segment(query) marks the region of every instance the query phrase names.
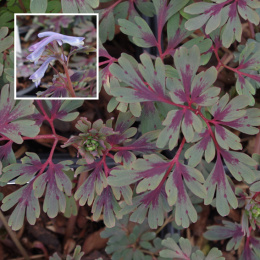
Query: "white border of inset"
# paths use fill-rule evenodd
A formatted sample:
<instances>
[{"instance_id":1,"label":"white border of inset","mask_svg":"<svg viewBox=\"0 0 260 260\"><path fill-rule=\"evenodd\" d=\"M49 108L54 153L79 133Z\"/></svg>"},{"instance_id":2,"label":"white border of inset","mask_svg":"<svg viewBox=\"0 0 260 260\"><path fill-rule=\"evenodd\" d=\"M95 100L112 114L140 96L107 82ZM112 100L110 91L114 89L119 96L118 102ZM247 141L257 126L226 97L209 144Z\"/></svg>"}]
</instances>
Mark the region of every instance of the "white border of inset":
<instances>
[{"instance_id":1,"label":"white border of inset","mask_svg":"<svg viewBox=\"0 0 260 260\"><path fill-rule=\"evenodd\" d=\"M15 13L14 16L14 99L17 100L99 100L99 65L98 67L99 61L99 45L98 41L99 37L99 14L97 13ZM96 28L97 32L96 39L96 87L97 93L96 97L77 97L73 98L69 97L34 97L30 98L24 97L16 97L16 33L18 33L17 19L16 16L88 16L86 15L92 16L96 16Z\"/></svg>"}]
</instances>

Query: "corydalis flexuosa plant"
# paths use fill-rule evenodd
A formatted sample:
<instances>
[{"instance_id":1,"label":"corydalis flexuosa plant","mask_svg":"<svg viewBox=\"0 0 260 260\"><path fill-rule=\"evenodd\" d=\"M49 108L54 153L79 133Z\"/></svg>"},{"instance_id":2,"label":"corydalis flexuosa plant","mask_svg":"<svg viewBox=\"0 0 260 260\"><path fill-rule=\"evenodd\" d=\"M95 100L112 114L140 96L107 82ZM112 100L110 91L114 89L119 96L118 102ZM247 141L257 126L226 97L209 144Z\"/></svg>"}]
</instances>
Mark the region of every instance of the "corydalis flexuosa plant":
<instances>
[{"instance_id":1,"label":"corydalis flexuosa plant","mask_svg":"<svg viewBox=\"0 0 260 260\"><path fill-rule=\"evenodd\" d=\"M260 159L245 153L244 137L251 138L259 133L260 111L254 95L259 87L259 53L260 35L254 25L259 23L259 1L243 0L231 0L197 1L193 4L187 0L143 0L105 2L109 7L99 10L101 36L100 53L102 70L100 74L100 83L111 97L107 108L110 113L115 109L116 120L90 122L86 117L86 113L79 119L72 137L68 138L58 135L54 127L54 120L69 121L76 119L78 113L72 111L83 104L67 101L38 102L28 110L23 102L9 107L4 105L9 93L5 86L1 95L1 106L5 112L0 134L3 142L0 152L4 166L0 181L5 183L15 178L16 184L22 185L17 191L5 197L1 209L6 211L15 206L8 223L16 230L22 227L25 213L30 224L34 224L40 212L39 200L44 194L43 210L51 217L57 216L58 212L65 212L77 199L80 205L90 205L94 220L103 220L107 228L103 235L109 239L106 251L115 259L160 259L223 260L222 253L216 248L209 250L206 256L190 244L188 240L175 235L161 240L157 235L169 222L184 230L203 216L209 216L207 226L214 221L213 214L219 214L223 225L209 227L204 237L209 240L230 240L226 245L236 259L253 260L260 258L259 217L260 174L256 167ZM54 140L48 160L42 162L35 153L28 153L17 164L12 149L12 144L39 138L48 138ZM137 57L132 53L108 53L106 40L113 41L116 23L137 47L155 49L154 56L144 53ZM74 146L82 157L77 162L75 175L70 168L71 161L53 163L54 150L60 142L63 147ZM52 134L43 135L22 127L26 120L37 130L43 121L49 122ZM62 0L62 10L66 11L69 4L77 12L80 1ZM156 21L156 31L140 16L140 12ZM223 76L227 71L235 76L232 83L224 85ZM79 186L74 188L68 176L79 177ZM15 115L18 109L24 110L21 122ZM235 223L232 218L234 212L239 223ZM224 93L232 84L233 88L229 93ZM128 225L129 221L136 223L136 227ZM244 44L237 43L242 35ZM133 126L138 117L138 129ZM83 23L78 29L86 30ZM117 39L108 45L118 44ZM96 7L100 2L92 0ZM223 48L233 44L230 50ZM236 58L231 55L234 49ZM11 136L7 126L11 127Z\"/></svg>"},{"instance_id":2,"label":"corydalis flexuosa plant","mask_svg":"<svg viewBox=\"0 0 260 260\"><path fill-rule=\"evenodd\" d=\"M68 61L69 63L68 57L65 56L62 46L64 43L68 43L69 45L77 47L82 48L84 44L84 37L80 37L68 36L61 34L53 32L45 32L37 34L39 38L46 37L39 42L30 46L28 50L32 52L31 54L26 57L36 65L41 57L45 60L40 67L35 73L30 76L30 79L35 83L36 87L38 87L49 65L53 60L57 60L61 63L63 67L68 80L67 85L70 95L74 97L75 95L71 82L68 72ZM62 47L60 49L58 45Z\"/></svg>"}]
</instances>

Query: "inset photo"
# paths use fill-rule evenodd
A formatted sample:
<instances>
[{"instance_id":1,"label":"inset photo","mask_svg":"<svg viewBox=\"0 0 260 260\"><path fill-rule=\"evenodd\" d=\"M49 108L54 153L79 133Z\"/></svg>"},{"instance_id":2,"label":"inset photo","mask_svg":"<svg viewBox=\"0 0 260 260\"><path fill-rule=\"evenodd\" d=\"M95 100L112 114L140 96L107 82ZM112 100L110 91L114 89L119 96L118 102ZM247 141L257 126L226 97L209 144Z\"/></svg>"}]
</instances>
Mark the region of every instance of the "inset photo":
<instances>
[{"instance_id":1,"label":"inset photo","mask_svg":"<svg viewBox=\"0 0 260 260\"><path fill-rule=\"evenodd\" d=\"M14 91L15 99L88 99L97 100L99 91L98 88L98 47L97 41L98 29L98 14L65 14L15 14L15 78Z\"/></svg>"}]
</instances>

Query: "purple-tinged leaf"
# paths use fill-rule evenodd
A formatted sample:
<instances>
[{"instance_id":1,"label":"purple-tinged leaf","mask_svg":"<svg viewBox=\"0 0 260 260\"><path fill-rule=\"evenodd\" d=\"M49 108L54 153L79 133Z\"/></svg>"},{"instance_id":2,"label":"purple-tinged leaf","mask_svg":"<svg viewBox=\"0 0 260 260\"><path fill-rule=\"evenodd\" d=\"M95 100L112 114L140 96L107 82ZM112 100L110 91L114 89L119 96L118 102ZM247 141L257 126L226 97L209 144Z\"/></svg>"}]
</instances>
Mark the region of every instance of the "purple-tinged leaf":
<instances>
[{"instance_id":1,"label":"purple-tinged leaf","mask_svg":"<svg viewBox=\"0 0 260 260\"><path fill-rule=\"evenodd\" d=\"M259 238L250 236L252 237L250 237L247 238L248 240L245 245L244 250L242 253L241 258L241 260L258 260L260 255L260 242Z\"/></svg>"},{"instance_id":2,"label":"purple-tinged leaf","mask_svg":"<svg viewBox=\"0 0 260 260\"><path fill-rule=\"evenodd\" d=\"M92 208L93 218L96 222L98 220L101 214L102 209L103 207L104 224L108 227L110 228L115 226L115 214L116 216L118 215L121 208L115 198L112 191L111 187L106 187L102 192L102 193L95 198Z\"/></svg>"},{"instance_id":3,"label":"purple-tinged leaf","mask_svg":"<svg viewBox=\"0 0 260 260\"><path fill-rule=\"evenodd\" d=\"M26 211L27 221L32 225L34 225L36 221L36 218L38 218L40 214L40 208L38 200L35 196L32 184L31 183L26 185L14 192L4 198L2 202L4 204L0 207L3 211L7 211L8 210L16 204L17 204L10 217L8 223L12 228L14 230L18 230L22 227Z\"/></svg>"},{"instance_id":4,"label":"purple-tinged leaf","mask_svg":"<svg viewBox=\"0 0 260 260\"><path fill-rule=\"evenodd\" d=\"M156 131L151 131L147 133L144 134L135 141L129 144L130 143L126 143L126 147L130 146L129 147L129 150L132 150L137 152L148 153L154 152L157 148L155 142L157 139L159 132L158 130L154 130Z\"/></svg>"},{"instance_id":5,"label":"purple-tinged leaf","mask_svg":"<svg viewBox=\"0 0 260 260\"><path fill-rule=\"evenodd\" d=\"M6 85L1 89L0 106L1 115L0 130L0 135L4 136L17 143L20 144L23 142L22 136L35 137L39 132L39 128L34 121L24 118L32 114L33 114L34 110L33 101L24 100L17 103L13 98L14 97L13 88Z\"/></svg>"},{"instance_id":6,"label":"purple-tinged leaf","mask_svg":"<svg viewBox=\"0 0 260 260\"><path fill-rule=\"evenodd\" d=\"M118 22L121 27L120 30L125 34L133 37L133 41L137 46L147 48L152 47L157 45L157 42L155 37L152 31L149 26L144 19L138 16L134 17L134 22L129 21L125 19L119 19Z\"/></svg>"},{"instance_id":7,"label":"purple-tinged leaf","mask_svg":"<svg viewBox=\"0 0 260 260\"><path fill-rule=\"evenodd\" d=\"M240 224L234 223L227 221L223 221L221 222L225 225L223 226L213 226L207 227L208 231L205 232L203 236L207 239L210 240L221 240L229 238L231 238L227 244L227 250L230 250L234 248L236 250L239 246L242 239L244 235L244 233Z\"/></svg>"},{"instance_id":8,"label":"purple-tinged leaf","mask_svg":"<svg viewBox=\"0 0 260 260\"><path fill-rule=\"evenodd\" d=\"M199 117L195 114L189 110L186 110L184 113L184 117L182 123L182 132L187 142L191 142L194 136L194 130L199 133L200 132L202 131L202 123Z\"/></svg>"},{"instance_id":9,"label":"purple-tinged leaf","mask_svg":"<svg viewBox=\"0 0 260 260\"><path fill-rule=\"evenodd\" d=\"M184 182L191 191L197 196L201 198L205 198L206 194L206 190L202 184L204 182L204 178L202 174L196 169L185 165L178 162L169 177L166 183L165 188L167 195L168 202L170 206L175 205L175 220L177 225L181 225L184 227L188 227L190 222L189 218L193 223L197 221L197 213L191 202L184 185Z\"/></svg>"},{"instance_id":10,"label":"purple-tinged leaf","mask_svg":"<svg viewBox=\"0 0 260 260\"><path fill-rule=\"evenodd\" d=\"M177 144L179 136L180 128L181 127L183 133L187 141L188 142L189 142L193 139L194 135L194 129L197 133L202 131L202 123L198 116L189 110L171 110L167 115L166 119L161 123L165 126L166 126L160 133L157 142L157 147L162 148L169 142L169 149L172 150Z\"/></svg>"},{"instance_id":11,"label":"purple-tinged leaf","mask_svg":"<svg viewBox=\"0 0 260 260\"><path fill-rule=\"evenodd\" d=\"M175 52L175 48L186 38L193 32L191 32L187 31L184 26L185 20L184 18L179 26L180 17L179 12L171 17L167 23L167 31L168 45L166 50L165 53L168 53L173 56Z\"/></svg>"},{"instance_id":12,"label":"purple-tinged leaf","mask_svg":"<svg viewBox=\"0 0 260 260\"><path fill-rule=\"evenodd\" d=\"M154 229L163 224L164 220L164 211L169 212L170 208L167 202L166 195L164 191L164 186L161 187L154 190L146 192L133 198L133 205L127 205L119 212L123 215L130 213L128 212L133 212L130 217L130 221L136 222L140 224L143 223L148 211L148 222L150 227Z\"/></svg>"},{"instance_id":13,"label":"purple-tinged leaf","mask_svg":"<svg viewBox=\"0 0 260 260\"><path fill-rule=\"evenodd\" d=\"M131 113L129 111L125 113L119 113L114 130L117 133L113 135L107 137L107 141L112 145L117 145L121 143L126 141L129 138L136 134L137 129L132 127L131 127L134 123L136 119Z\"/></svg>"},{"instance_id":14,"label":"purple-tinged leaf","mask_svg":"<svg viewBox=\"0 0 260 260\"><path fill-rule=\"evenodd\" d=\"M222 150L221 153L226 165L233 176L236 180L241 181L243 180L249 184L253 183L254 182L256 177L254 171L249 167L256 166L257 162L246 154L237 152L229 151Z\"/></svg>"},{"instance_id":15,"label":"purple-tinged leaf","mask_svg":"<svg viewBox=\"0 0 260 260\"><path fill-rule=\"evenodd\" d=\"M158 156L154 154L151 155L145 155L144 158L146 159L139 159L135 161L130 165L131 169L126 169L121 166L116 167L112 169L111 174L108 178L108 184L112 186L119 187L123 185L128 185L140 181L137 186L136 191L138 194L147 190L154 190L157 188L164 176L164 175L169 167L169 163L166 162Z\"/></svg>"},{"instance_id":16,"label":"purple-tinged leaf","mask_svg":"<svg viewBox=\"0 0 260 260\"><path fill-rule=\"evenodd\" d=\"M67 165L72 164L72 161L64 161L58 164L50 164L46 172L37 177L33 184L34 191L35 193L35 197L40 198L43 194L46 187L45 200L44 198L43 210L47 213L49 217L53 218L57 216L58 212L60 211L64 213L66 206L66 198L63 192L65 192L67 196L71 196L72 184L68 176L63 172L70 169Z\"/></svg>"},{"instance_id":17,"label":"purple-tinged leaf","mask_svg":"<svg viewBox=\"0 0 260 260\"><path fill-rule=\"evenodd\" d=\"M34 153L31 153L27 152L26 155L28 156L26 156L21 159L22 163L23 164L15 163L10 165L4 168L4 171L3 169L4 174L1 176L0 181L4 182L8 182L16 177L15 182L17 184L21 184L19 185L25 184L31 180L42 167L42 164L39 157Z\"/></svg>"},{"instance_id":18,"label":"purple-tinged leaf","mask_svg":"<svg viewBox=\"0 0 260 260\"><path fill-rule=\"evenodd\" d=\"M230 185L224 170L223 163L222 163L220 154L218 151L217 155L217 159L215 165L210 174L206 180L205 185L207 191L207 195L205 199L205 204L207 205L211 203L213 199L215 191L216 191L216 206L217 210L221 216L225 216L229 214L230 210L229 204L233 209L237 208L238 204L238 202L233 190L232 189Z\"/></svg>"},{"instance_id":19,"label":"purple-tinged leaf","mask_svg":"<svg viewBox=\"0 0 260 260\"><path fill-rule=\"evenodd\" d=\"M84 101L82 100L72 100L74 101L68 100L63 101L59 100L53 100L51 101L46 101L48 107L52 118L58 119L64 121L71 121L75 119L79 114L79 112L71 112L82 105Z\"/></svg>"},{"instance_id":20,"label":"purple-tinged leaf","mask_svg":"<svg viewBox=\"0 0 260 260\"><path fill-rule=\"evenodd\" d=\"M249 105L250 99L246 96L238 96L234 98L229 102L229 95L225 94L219 101L219 102L212 106L211 113L214 117L215 125L219 124L233 128L247 134L253 135L259 132L258 128L253 126L260 126L260 113L259 109L254 108L248 109L242 109ZM225 135L227 132L225 130ZM219 129L223 131L223 129Z\"/></svg>"},{"instance_id":21,"label":"purple-tinged leaf","mask_svg":"<svg viewBox=\"0 0 260 260\"><path fill-rule=\"evenodd\" d=\"M119 164L121 163L125 166L130 166L130 164L134 162L136 160L136 156L133 153L126 150L124 150L117 152L114 156L114 161Z\"/></svg>"},{"instance_id":22,"label":"purple-tinged leaf","mask_svg":"<svg viewBox=\"0 0 260 260\"><path fill-rule=\"evenodd\" d=\"M0 146L0 160L2 163L3 167L7 166L7 165L15 163L16 161L15 155L12 149L12 141L10 141L5 144L6 145Z\"/></svg>"},{"instance_id":23,"label":"purple-tinged leaf","mask_svg":"<svg viewBox=\"0 0 260 260\"><path fill-rule=\"evenodd\" d=\"M110 67L110 71L114 77L130 86L132 88L126 87L117 87L113 94L119 102L131 103L147 101L160 101L165 98L165 67L161 59L158 57L155 62L155 68L150 57L146 54L142 54L140 58L143 64L139 64L139 69L142 75L140 75L134 66L133 62L125 55L120 57L118 60L119 65L117 64L112 64ZM147 84L144 83L147 82Z\"/></svg>"},{"instance_id":24,"label":"purple-tinged leaf","mask_svg":"<svg viewBox=\"0 0 260 260\"><path fill-rule=\"evenodd\" d=\"M107 187L107 181L106 177L102 168L102 165L99 161L98 163L94 162L94 163L87 165L81 166L77 168L76 173L77 174L90 171L90 170L94 169L90 174L86 181L79 187L74 196L76 200L79 200L79 204L82 206L86 204L86 203L90 206L93 202L96 194L100 195L102 193L103 189Z\"/></svg>"},{"instance_id":25,"label":"purple-tinged leaf","mask_svg":"<svg viewBox=\"0 0 260 260\"><path fill-rule=\"evenodd\" d=\"M169 18L180 10L187 4L188 0L172 0L168 2L163 0L153 0L157 17L157 23L160 31L162 31L163 28L165 24Z\"/></svg>"},{"instance_id":26,"label":"purple-tinged leaf","mask_svg":"<svg viewBox=\"0 0 260 260\"><path fill-rule=\"evenodd\" d=\"M228 6L228 19L225 26L223 27L221 37L223 46L227 48L231 45L235 38L239 43L241 41L242 31L242 25L240 19L238 15L237 8L237 4L238 3L234 2L232 4Z\"/></svg>"},{"instance_id":27,"label":"purple-tinged leaf","mask_svg":"<svg viewBox=\"0 0 260 260\"><path fill-rule=\"evenodd\" d=\"M219 28L223 27L221 32L222 42L224 46L228 48L234 40L241 41L242 30L242 26L239 15L243 18L257 25L259 22L259 16L256 11L252 10L253 9L258 8L259 4L255 4L255 1L249 1L243 0L239 1L213 1L217 3L205 3L201 2L192 4L185 8L184 11L190 14L199 15L190 19L186 22L185 27L189 30L195 30L201 28L206 23L205 31L207 35Z\"/></svg>"},{"instance_id":28,"label":"purple-tinged leaf","mask_svg":"<svg viewBox=\"0 0 260 260\"><path fill-rule=\"evenodd\" d=\"M212 105L217 102L220 89L215 87L211 87L215 81L217 77L217 73L216 68L212 67L206 71L196 75L197 70L200 64L200 52L198 46L194 46L189 49L182 47L174 53L174 61L176 65L177 70L181 80L180 82L177 78L167 78L166 84L170 94L171 98L174 102L178 104L191 103L195 103L201 106L208 106Z\"/></svg>"},{"instance_id":29,"label":"purple-tinged leaf","mask_svg":"<svg viewBox=\"0 0 260 260\"><path fill-rule=\"evenodd\" d=\"M195 76L191 86L191 98L192 102L198 104L196 105L205 106L210 106L216 103L218 99L218 96L220 92L220 88L215 87L211 87L214 82L216 81L217 77L217 70L214 68L216 67L212 67L210 68L204 72L202 72Z\"/></svg>"},{"instance_id":30,"label":"purple-tinged leaf","mask_svg":"<svg viewBox=\"0 0 260 260\"><path fill-rule=\"evenodd\" d=\"M202 158L202 157L204 153L205 159L209 164L214 158L215 156L215 146L210 134L210 133L206 128L204 131L196 135L192 141L193 142L199 141L197 143L188 149L185 153L185 158L190 160L189 161L189 166L194 167L198 165Z\"/></svg>"},{"instance_id":31,"label":"purple-tinged leaf","mask_svg":"<svg viewBox=\"0 0 260 260\"><path fill-rule=\"evenodd\" d=\"M196 45L189 49L188 49L184 47L179 48L175 53L174 56L174 62L177 70L180 76L181 81L186 98L187 102L188 101L190 100L191 88L192 82L199 66L200 64L200 53L199 49Z\"/></svg>"},{"instance_id":32,"label":"purple-tinged leaf","mask_svg":"<svg viewBox=\"0 0 260 260\"><path fill-rule=\"evenodd\" d=\"M254 105L255 101L254 97L253 96L256 92L255 88L252 83L255 82L259 83L260 81L260 77L257 73L260 68L259 55L259 51L257 51L257 49L256 42L252 42L248 44L247 44L239 56L239 66L237 67L237 71L236 75L237 75L236 89L239 95L245 95L249 97L250 99L250 105Z\"/></svg>"},{"instance_id":33,"label":"purple-tinged leaf","mask_svg":"<svg viewBox=\"0 0 260 260\"><path fill-rule=\"evenodd\" d=\"M230 148L234 150L242 150L242 146L240 142L240 138L236 135L227 129L221 126L216 124L215 129L215 136L217 141L220 146L226 150L230 150L228 149Z\"/></svg>"},{"instance_id":34,"label":"purple-tinged leaf","mask_svg":"<svg viewBox=\"0 0 260 260\"><path fill-rule=\"evenodd\" d=\"M160 148L164 148L169 141L169 149L171 150L176 146L178 141L181 124L183 116L183 111L181 110L171 110L167 115L166 119L164 120L162 124L166 126L161 132L158 138L156 145Z\"/></svg>"}]
</instances>

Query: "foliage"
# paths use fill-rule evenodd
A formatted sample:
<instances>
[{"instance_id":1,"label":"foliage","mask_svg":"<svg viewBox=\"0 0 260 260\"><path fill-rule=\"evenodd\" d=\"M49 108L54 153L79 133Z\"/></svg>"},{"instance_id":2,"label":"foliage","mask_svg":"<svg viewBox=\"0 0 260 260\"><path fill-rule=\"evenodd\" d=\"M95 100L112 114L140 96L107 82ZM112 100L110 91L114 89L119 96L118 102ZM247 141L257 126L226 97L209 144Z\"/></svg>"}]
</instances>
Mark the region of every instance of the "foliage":
<instances>
[{"instance_id":1,"label":"foliage","mask_svg":"<svg viewBox=\"0 0 260 260\"><path fill-rule=\"evenodd\" d=\"M260 82L259 52L260 36L255 25L259 25L259 2L254 0L218 0L206 1L158 0L106 1L87 0L38 1L34 0L21 5L16 1L8 1L1 11L0 18L5 17L1 30L0 54L3 59L0 65L1 88L0 109L2 117L0 124L0 157L1 161L0 185L5 187L11 180L18 186L17 190L3 198L1 209L5 211L10 210L9 224L15 231L22 227L25 217L31 225L35 223L42 209L52 219L60 212L68 216L77 214L75 199L81 206L90 205L94 221L103 220L107 228L101 235L109 239L106 250L115 259L166 259L219 260L224 259L220 250L213 248L205 253L192 246L188 239L174 235L158 237L160 230L168 224L180 229L185 229L198 220L199 204L214 208L223 220L223 226L216 225L210 226L203 236L210 241L229 239L226 250L237 250L244 239L245 244L240 260L253 260L259 258L259 214L260 175L256 168L260 161L257 153L252 157L244 152L243 137L258 135L260 123L260 112L256 94ZM17 101L13 100L13 25L8 14L14 13L15 7L24 12L98 12L100 28L100 89L111 97L106 109L117 117L106 120L99 119L93 122L84 114L78 119L84 101L77 100ZM82 34L88 34L91 43L94 38L95 26L84 18L74 24L66 15L63 19L38 19L37 30L48 20L58 32L40 32L39 37L46 37L29 48L31 59L36 62L45 50L48 56L43 62L40 70L46 70L49 62L58 58L62 64L66 64L70 56L78 51L85 52L90 49L81 48ZM70 59L74 70L72 75L60 73L53 78L52 85L41 95L57 97L66 95L67 80L79 91L93 75L95 61L86 62L76 55ZM28 152L16 161L14 149L28 140L51 139L51 149L48 157L44 162L35 152ZM132 45L144 53L134 56L130 51L114 57L114 53L109 51L109 47L122 35L127 36ZM54 162L55 149L59 148L75 147L79 158L75 171L71 170L72 160ZM223 68L235 76L234 91L227 92L218 82ZM55 127L58 120L62 122L75 122L74 136L61 136ZM241 223L232 223L228 217L231 210L243 210ZM68 57L61 53L58 45L64 43L80 48L71 48ZM51 129L51 134L43 134L39 131L44 121ZM248 27L252 39L247 40L242 29ZM72 38L62 33L65 28L76 34ZM50 56L47 52L48 43L57 53ZM156 28L150 28L147 16L157 24ZM81 259L80 249L76 248L75 258ZM38 83L43 73L32 78ZM73 185L83 176L83 180L78 187ZM235 57L229 57L230 51L236 50ZM237 188L237 184L242 184L243 190ZM52 259L59 259L55 254Z\"/></svg>"}]
</instances>

